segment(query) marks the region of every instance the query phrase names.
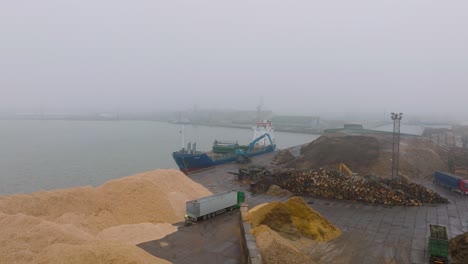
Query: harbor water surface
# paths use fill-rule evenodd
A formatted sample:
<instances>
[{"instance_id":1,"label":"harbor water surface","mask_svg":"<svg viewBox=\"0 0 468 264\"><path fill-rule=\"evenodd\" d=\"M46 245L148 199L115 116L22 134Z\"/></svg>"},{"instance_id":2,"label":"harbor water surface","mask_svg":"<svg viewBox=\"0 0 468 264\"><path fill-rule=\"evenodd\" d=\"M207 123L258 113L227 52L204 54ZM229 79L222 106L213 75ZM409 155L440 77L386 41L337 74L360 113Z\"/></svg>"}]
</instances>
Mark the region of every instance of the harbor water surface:
<instances>
[{"instance_id":1,"label":"harbor water surface","mask_svg":"<svg viewBox=\"0 0 468 264\"><path fill-rule=\"evenodd\" d=\"M96 186L108 180L159 168L178 168L171 156L172 152L181 148L183 135L185 143L197 141L197 150L209 150L215 140L237 141L241 144L248 144L252 139L252 130L233 128L185 125L183 130L181 125L160 122L142 121L71 121L49 120L1 120L0 125L0 195L32 192L36 191L89 185ZM318 135L276 132L276 142L279 149L285 148L313 141Z\"/></svg>"}]
</instances>

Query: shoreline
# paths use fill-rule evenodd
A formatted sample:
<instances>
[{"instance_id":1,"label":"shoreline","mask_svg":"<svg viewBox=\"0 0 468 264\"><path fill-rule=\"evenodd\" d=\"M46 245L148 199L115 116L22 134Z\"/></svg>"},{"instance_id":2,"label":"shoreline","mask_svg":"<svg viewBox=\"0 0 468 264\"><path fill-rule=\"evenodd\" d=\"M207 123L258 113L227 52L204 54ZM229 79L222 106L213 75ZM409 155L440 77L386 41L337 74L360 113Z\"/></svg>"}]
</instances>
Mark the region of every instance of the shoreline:
<instances>
[{"instance_id":1,"label":"shoreline","mask_svg":"<svg viewBox=\"0 0 468 264\"><path fill-rule=\"evenodd\" d=\"M112 118L79 118L81 117L73 118L68 118L62 117L55 118L51 117L37 118L1 118L0 116L0 121L104 121L108 122L129 121L134 121L157 122L170 124L177 125L188 125L195 126L216 127L235 128L242 129L251 129L250 125L231 124L213 123L176 123L168 121L161 120L141 119L132 119L118 118L120 119ZM313 135L324 135L324 129L315 129L311 130L297 129L293 129L275 128L275 131L280 132Z\"/></svg>"}]
</instances>

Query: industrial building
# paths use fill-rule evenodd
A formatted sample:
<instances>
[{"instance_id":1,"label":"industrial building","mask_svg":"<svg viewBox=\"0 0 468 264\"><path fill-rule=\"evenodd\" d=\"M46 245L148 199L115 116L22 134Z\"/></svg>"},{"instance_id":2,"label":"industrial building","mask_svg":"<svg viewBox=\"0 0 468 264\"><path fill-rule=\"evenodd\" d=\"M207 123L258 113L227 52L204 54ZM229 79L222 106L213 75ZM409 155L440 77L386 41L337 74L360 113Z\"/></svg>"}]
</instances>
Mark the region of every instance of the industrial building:
<instances>
[{"instance_id":1,"label":"industrial building","mask_svg":"<svg viewBox=\"0 0 468 264\"><path fill-rule=\"evenodd\" d=\"M315 129L319 128L320 124L320 118L315 116L274 116L272 119L272 123L276 129L281 129L304 130Z\"/></svg>"}]
</instances>

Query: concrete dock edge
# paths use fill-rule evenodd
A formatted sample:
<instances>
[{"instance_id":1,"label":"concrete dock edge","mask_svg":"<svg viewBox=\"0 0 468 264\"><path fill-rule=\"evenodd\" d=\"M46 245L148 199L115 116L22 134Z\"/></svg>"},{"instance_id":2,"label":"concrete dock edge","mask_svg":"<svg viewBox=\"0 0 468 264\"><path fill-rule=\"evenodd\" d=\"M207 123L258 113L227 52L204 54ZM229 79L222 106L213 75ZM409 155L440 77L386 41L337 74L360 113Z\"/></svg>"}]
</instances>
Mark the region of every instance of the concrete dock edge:
<instances>
[{"instance_id":1,"label":"concrete dock edge","mask_svg":"<svg viewBox=\"0 0 468 264\"><path fill-rule=\"evenodd\" d=\"M261 264L262 260L260 252L257 247L255 236L254 236L249 232L252 228L250 222L245 219L248 213L248 205L244 203L241 205L240 210L241 214L240 215L241 219L240 223L241 237L241 250L244 256L241 263L254 264Z\"/></svg>"}]
</instances>

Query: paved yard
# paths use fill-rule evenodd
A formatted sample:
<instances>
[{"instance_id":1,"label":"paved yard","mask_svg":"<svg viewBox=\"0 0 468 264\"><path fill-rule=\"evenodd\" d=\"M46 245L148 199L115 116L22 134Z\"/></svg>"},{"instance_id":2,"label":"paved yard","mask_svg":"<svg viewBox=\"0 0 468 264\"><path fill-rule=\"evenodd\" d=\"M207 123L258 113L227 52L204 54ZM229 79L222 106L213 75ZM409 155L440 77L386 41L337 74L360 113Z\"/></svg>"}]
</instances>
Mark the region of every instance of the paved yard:
<instances>
[{"instance_id":1,"label":"paved yard","mask_svg":"<svg viewBox=\"0 0 468 264\"><path fill-rule=\"evenodd\" d=\"M434 206L408 207L397 206L391 207L353 202L328 200L304 197L311 207L319 212L345 232L341 237L329 243L317 243L303 249L318 263L348 263L352 262L373 264L378 263L428 263L429 256L427 251L429 232L429 224L437 224L447 226L449 238L468 231L468 196L462 196L435 185L429 182L421 181L424 185L435 190L448 199L451 203ZM161 240L145 243L139 246L151 253L169 260L174 263L240 263L240 234L238 228L238 217L229 214L214 218L193 227L181 227L179 231ZM214 193L230 190L247 190L248 186L242 185L237 181L235 176L226 172L236 172L240 166L250 166L231 163L188 176L202 184ZM262 195L252 195L246 191L246 202L252 207L261 203L287 199ZM274 154L269 154L253 158L255 164L268 164Z\"/></svg>"},{"instance_id":2,"label":"paved yard","mask_svg":"<svg viewBox=\"0 0 468 264\"><path fill-rule=\"evenodd\" d=\"M317 262L326 263L332 261L338 263L346 263L348 260L339 256L338 252L344 252L355 261L362 263L428 263L428 254L427 250L429 233L428 224L438 224L447 226L449 238L468 231L468 197L454 193L428 182L420 182L428 187L433 189L450 200L450 203L436 206L406 207L397 206L393 207L377 206L352 202L335 201L304 197L311 207L319 212L344 231L344 236L331 243L317 243L314 248L307 249ZM235 180L236 176L226 173L230 171L234 172L241 166L249 166L231 163L189 176L194 180L202 184L215 193L232 189L246 190L249 186L241 185ZM285 199L264 195L258 195L254 196L247 194L247 202L251 207L261 203ZM273 153L254 158L254 164L266 164L272 159Z\"/></svg>"}]
</instances>

